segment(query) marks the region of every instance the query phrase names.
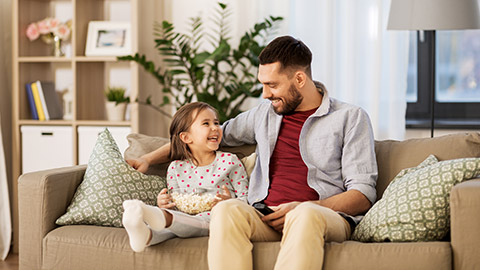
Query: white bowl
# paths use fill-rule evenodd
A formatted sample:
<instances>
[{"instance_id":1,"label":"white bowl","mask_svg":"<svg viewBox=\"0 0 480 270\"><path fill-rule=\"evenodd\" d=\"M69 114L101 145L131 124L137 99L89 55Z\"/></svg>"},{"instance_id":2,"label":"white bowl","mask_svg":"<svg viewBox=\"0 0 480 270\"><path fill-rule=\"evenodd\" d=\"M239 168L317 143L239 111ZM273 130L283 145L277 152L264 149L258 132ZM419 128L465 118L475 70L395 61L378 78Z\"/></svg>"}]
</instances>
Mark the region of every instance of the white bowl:
<instances>
[{"instance_id":1,"label":"white bowl","mask_svg":"<svg viewBox=\"0 0 480 270\"><path fill-rule=\"evenodd\" d=\"M218 189L207 189L203 188L189 189L180 188L176 189L169 190L170 195L171 194L173 202L175 203L178 210L185 213L189 214L194 215L204 212L210 211L214 204L214 199Z\"/></svg>"}]
</instances>

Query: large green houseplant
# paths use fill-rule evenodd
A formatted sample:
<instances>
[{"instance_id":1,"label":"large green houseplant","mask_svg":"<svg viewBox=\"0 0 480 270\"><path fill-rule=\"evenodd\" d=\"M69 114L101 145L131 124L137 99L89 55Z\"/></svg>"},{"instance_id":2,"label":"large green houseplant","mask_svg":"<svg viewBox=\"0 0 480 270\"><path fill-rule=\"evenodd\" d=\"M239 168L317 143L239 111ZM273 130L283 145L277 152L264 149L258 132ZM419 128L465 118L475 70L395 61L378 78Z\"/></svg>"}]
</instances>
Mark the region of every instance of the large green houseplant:
<instances>
[{"instance_id":1,"label":"large green houseplant","mask_svg":"<svg viewBox=\"0 0 480 270\"><path fill-rule=\"evenodd\" d=\"M119 60L130 61L135 61L158 80L164 95L163 102L159 104L153 104L150 96L144 101L136 100L140 103L150 105L166 115L170 115L161 108L169 104L178 108L194 100L207 102L218 110L221 122L238 115L241 111L241 106L247 98L260 96L262 90L256 79L256 75L258 64L258 57L271 33L283 18L271 16L256 24L243 35L236 48L232 47L228 35L229 27L227 21L231 13L226 4L219 3L212 16L217 29L213 29L213 33L204 29L201 17L191 18L191 29L189 35L176 32L172 23L166 21L154 24L155 46L162 57L163 63L158 66L151 61L147 60L145 55L137 54L129 56L118 57ZM206 41L214 48L210 51L201 49Z\"/></svg>"}]
</instances>

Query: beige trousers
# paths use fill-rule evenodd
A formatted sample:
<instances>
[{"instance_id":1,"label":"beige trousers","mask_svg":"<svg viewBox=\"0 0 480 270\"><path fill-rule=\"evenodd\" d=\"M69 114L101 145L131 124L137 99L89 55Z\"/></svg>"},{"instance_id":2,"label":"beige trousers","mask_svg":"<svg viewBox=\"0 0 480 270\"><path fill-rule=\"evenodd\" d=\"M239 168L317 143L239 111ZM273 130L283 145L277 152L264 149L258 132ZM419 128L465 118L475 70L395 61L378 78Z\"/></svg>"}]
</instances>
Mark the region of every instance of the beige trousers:
<instances>
[{"instance_id":1,"label":"beige trousers","mask_svg":"<svg viewBox=\"0 0 480 270\"><path fill-rule=\"evenodd\" d=\"M213 208L210 226L210 233L208 255L209 270L232 269L252 269L252 242L261 241L277 241L281 239L281 248L276 261L275 269L303 269L322 269L324 254L324 241L343 242L349 238L351 231L350 226L346 220L333 210L310 202L303 202L287 214L282 235L263 222L254 208L238 200L228 200L220 203Z\"/></svg>"}]
</instances>

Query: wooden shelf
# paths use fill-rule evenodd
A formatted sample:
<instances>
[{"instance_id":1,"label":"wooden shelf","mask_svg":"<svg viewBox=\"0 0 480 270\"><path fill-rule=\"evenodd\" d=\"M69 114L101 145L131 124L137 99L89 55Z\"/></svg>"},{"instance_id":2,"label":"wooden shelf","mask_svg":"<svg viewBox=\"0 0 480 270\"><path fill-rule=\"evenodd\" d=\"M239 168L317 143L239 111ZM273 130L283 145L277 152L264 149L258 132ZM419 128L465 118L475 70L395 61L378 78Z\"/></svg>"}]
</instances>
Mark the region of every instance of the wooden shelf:
<instances>
[{"instance_id":1,"label":"wooden shelf","mask_svg":"<svg viewBox=\"0 0 480 270\"><path fill-rule=\"evenodd\" d=\"M32 120L19 120L18 123L20 126L23 125L36 125L40 126L59 125L72 125L73 123L72 121L68 120L50 120L46 121Z\"/></svg>"},{"instance_id":2,"label":"wooden shelf","mask_svg":"<svg viewBox=\"0 0 480 270\"><path fill-rule=\"evenodd\" d=\"M29 56L31 57L19 57L18 60L19 63L33 63L46 62L48 63L53 62L57 62L61 63L63 62L68 63L72 61L72 58L61 57L45 56L41 56L35 57Z\"/></svg>"},{"instance_id":3,"label":"wooden shelf","mask_svg":"<svg viewBox=\"0 0 480 270\"><path fill-rule=\"evenodd\" d=\"M97 120L99 121L76 121L75 124L79 126L129 126L131 125L131 121L106 121L108 120L103 121Z\"/></svg>"},{"instance_id":4,"label":"wooden shelf","mask_svg":"<svg viewBox=\"0 0 480 270\"><path fill-rule=\"evenodd\" d=\"M78 56L74 57L75 61L80 62L118 62L117 57L113 56L105 56L101 57L97 56L98 57L86 56Z\"/></svg>"},{"instance_id":5,"label":"wooden shelf","mask_svg":"<svg viewBox=\"0 0 480 270\"><path fill-rule=\"evenodd\" d=\"M22 172L22 126L49 127L53 129L67 127L71 129L71 149L64 149L72 153L73 165L77 165L79 161L79 142L84 139L77 129L84 129L90 126L95 128L104 126L117 127L124 127L132 132L139 133L139 113L135 104L130 104L128 121L111 122L106 119L104 90L111 85L126 87L133 101L139 94L139 66L126 62L118 62L116 56L106 56L90 57L84 56L88 25L89 21L107 21L120 19L131 22L132 36L132 42L131 47L134 53L138 50L138 8L139 0L12 0L12 123L13 127L12 164L13 178L17 179ZM26 84L37 80L54 82L58 93L68 93L71 101L71 120L53 120L45 121L33 120L25 87ZM71 37L63 43L68 47L69 57L51 57L52 47L40 40L30 41L26 36L25 32L29 24L48 17L56 18L63 22L71 20ZM14 250L18 252L18 226L17 181L13 181ZM55 155L45 152L45 159L56 159Z\"/></svg>"}]
</instances>

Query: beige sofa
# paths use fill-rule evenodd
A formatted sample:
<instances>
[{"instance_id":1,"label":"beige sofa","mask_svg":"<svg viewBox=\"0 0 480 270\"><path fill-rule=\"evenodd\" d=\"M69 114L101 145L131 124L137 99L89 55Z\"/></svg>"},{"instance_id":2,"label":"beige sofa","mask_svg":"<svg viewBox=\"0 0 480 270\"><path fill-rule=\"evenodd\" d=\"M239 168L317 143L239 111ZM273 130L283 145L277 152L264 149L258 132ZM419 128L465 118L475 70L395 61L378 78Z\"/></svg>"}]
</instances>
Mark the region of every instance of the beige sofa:
<instances>
[{"instance_id":1,"label":"beige sofa","mask_svg":"<svg viewBox=\"0 0 480 270\"><path fill-rule=\"evenodd\" d=\"M86 166L75 166L26 174L21 176L19 180L20 252L20 269L207 269L207 252L208 238L174 239L148 248L142 253L135 253L130 249L125 229L105 227L77 225L71 226L57 226L54 221L64 213L84 175ZM480 249L480 179L474 179L455 186L451 193L451 237L443 241L433 242L389 243L364 243L353 241L326 244L324 269L480 269L480 257L477 253ZM432 139L417 139L400 142L396 141L376 141L376 150L379 169L377 192L380 197L389 182L401 169L416 166L430 154L434 154L441 160L465 157L480 157L480 133L451 135ZM280 242L254 242L253 256L255 269L273 269L275 259L280 247Z\"/></svg>"}]
</instances>

